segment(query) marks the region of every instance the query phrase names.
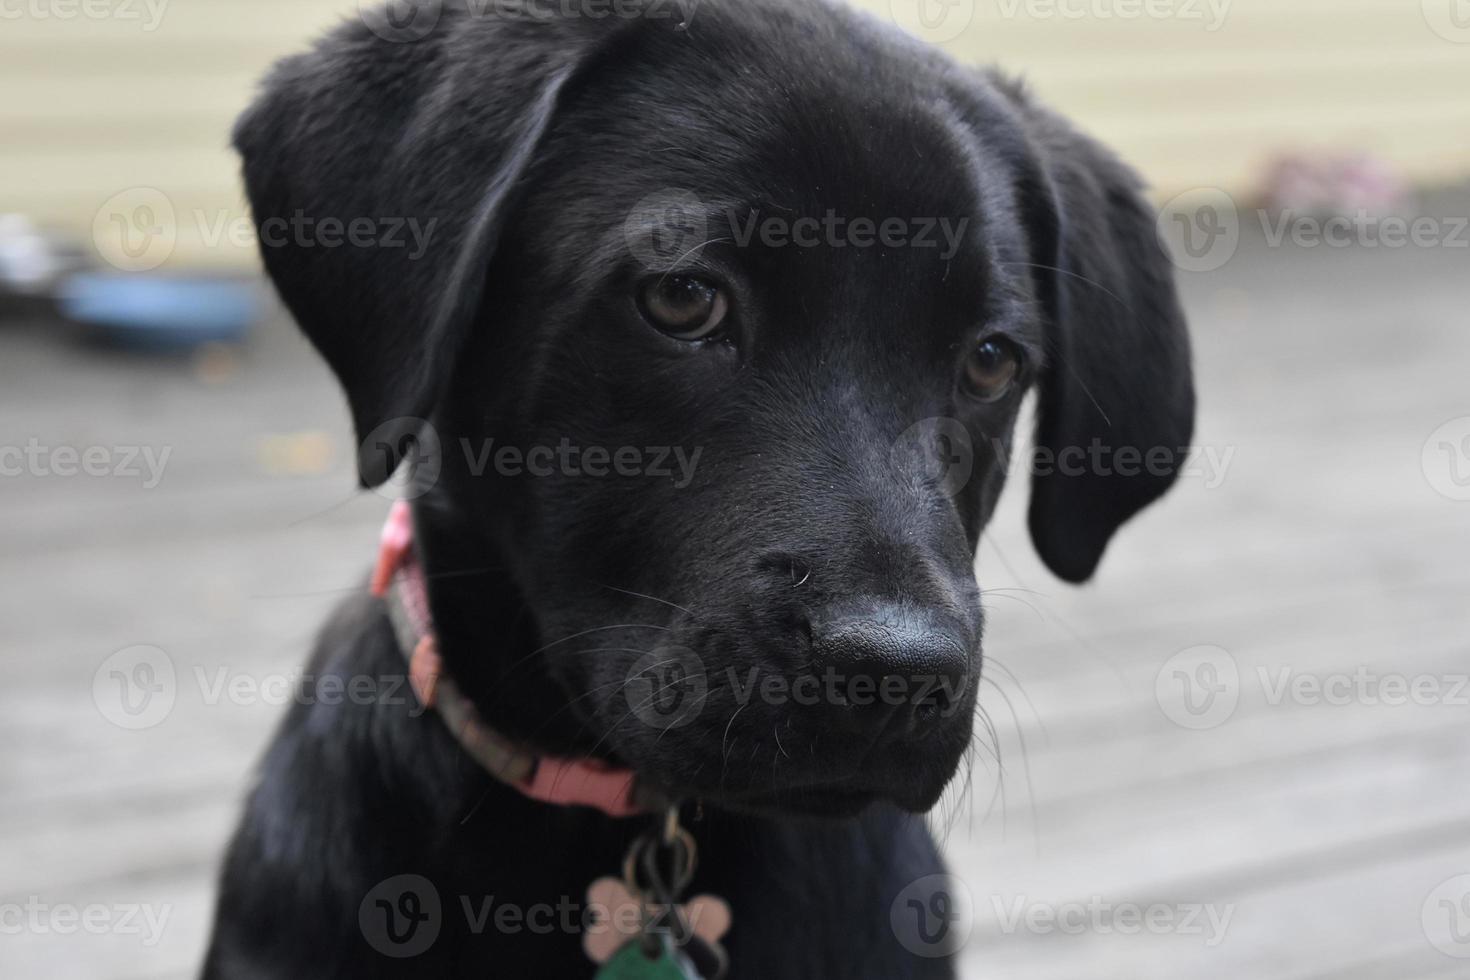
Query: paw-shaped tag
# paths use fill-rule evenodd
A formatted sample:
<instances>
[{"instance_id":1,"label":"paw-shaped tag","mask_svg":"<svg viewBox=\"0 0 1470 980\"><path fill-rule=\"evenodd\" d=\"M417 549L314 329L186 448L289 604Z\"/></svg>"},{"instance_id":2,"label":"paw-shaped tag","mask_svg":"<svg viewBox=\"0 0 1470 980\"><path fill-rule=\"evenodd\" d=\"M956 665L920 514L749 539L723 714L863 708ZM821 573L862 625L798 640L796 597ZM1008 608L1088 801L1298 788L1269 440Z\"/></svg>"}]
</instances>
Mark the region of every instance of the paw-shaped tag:
<instances>
[{"instance_id":1,"label":"paw-shaped tag","mask_svg":"<svg viewBox=\"0 0 1470 980\"><path fill-rule=\"evenodd\" d=\"M584 951L597 964L607 963L621 948L642 935L645 917L655 921L667 911L662 905L644 902L640 897L631 892L622 880L611 877L596 880L588 889L587 900L591 917L584 934ZM713 947L731 927L732 917L728 904L716 896L700 895L679 906L684 918L695 935Z\"/></svg>"}]
</instances>

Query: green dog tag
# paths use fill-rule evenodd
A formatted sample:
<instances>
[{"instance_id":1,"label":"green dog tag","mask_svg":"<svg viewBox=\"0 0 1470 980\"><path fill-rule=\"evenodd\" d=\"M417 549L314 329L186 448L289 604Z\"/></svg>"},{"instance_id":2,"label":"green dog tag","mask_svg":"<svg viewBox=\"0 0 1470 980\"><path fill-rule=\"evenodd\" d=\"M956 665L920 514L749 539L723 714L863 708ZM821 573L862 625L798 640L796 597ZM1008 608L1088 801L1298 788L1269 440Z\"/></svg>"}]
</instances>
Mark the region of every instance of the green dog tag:
<instances>
[{"instance_id":1,"label":"green dog tag","mask_svg":"<svg viewBox=\"0 0 1470 980\"><path fill-rule=\"evenodd\" d=\"M595 980L700 980L700 975L687 958L674 948L668 936L658 937L658 954L652 957L648 955L641 939L634 939L623 945L601 968L595 975Z\"/></svg>"}]
</instances>

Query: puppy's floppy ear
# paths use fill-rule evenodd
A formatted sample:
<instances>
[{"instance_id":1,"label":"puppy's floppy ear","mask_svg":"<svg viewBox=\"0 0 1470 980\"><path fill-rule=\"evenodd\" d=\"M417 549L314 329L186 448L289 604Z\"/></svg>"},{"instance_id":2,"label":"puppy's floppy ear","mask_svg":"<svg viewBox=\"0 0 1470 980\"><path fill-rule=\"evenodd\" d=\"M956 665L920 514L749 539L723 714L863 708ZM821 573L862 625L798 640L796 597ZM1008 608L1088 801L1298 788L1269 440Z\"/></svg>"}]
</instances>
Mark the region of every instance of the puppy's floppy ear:
<instances>
[{"instance_id":1,"label":"puppy's floppy ear","mask_svg":"<svg viewBox=\"0 0 1470 980\"><path fill-rule=\"evenodd\" d=\"M1156 235L1154 218L1142 197L1139 178L1112 153L1034 102L1018 87L1001 81L1002 89L1020 112L1033 157L1019 186L1041 301L1049 320L1048 363L1040 383L1036 443L1038 452L1029 513L1030 534L1043 560L1057 576L1076 583L1091 577L1112 535L1125 521L1164 493L1176 479L1192 434L1195 403L1188 334L1173 281L1172 267Z\"/></svg>"},{"instance_id":2,"label":"puppy's floppy ear","mask_svg":"<svg viewBox=\"0 0 1470 980\"><path fill-rule=\"evenodd\" d=\"M298 323L332 368L347 393L359 440L358 468L364 486L383 482L399 462L403 445L361 445L369 433L389 420L428 417L442 381L480 311L486 274L516 188L546 131L565 87L612 29L595 34L567 21L466 15L446 6L430 34L410 43L394 43L361 22L344 23L309 52L280 62L233 131L266 268ZM413 430L404 424L392 442Z\"/></svg>"}]
</instances>

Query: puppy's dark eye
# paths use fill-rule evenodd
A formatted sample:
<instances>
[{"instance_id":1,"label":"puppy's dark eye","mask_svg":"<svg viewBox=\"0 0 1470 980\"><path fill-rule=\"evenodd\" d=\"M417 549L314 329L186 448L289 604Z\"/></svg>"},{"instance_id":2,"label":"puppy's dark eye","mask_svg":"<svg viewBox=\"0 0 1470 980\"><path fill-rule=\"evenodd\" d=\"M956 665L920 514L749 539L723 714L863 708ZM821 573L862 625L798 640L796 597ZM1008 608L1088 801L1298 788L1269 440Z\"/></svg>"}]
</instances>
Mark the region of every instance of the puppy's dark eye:
<instances>
[{"instance_id":1,"label":"puppy's dark eye","mask_svg":"<svg viewBox=\"0 0 1470 980\"><path fill-rule=\"evenodd\" d=\"M669 274L649 281L640 288L638 299L640 310L649 323L662 332L676 339L690 341L709 339L718 335L728 312L728 301L722 289L705 279L686 274Z\"/></svg>"},{"instance_id":2,"label":"puppy's dark eye","mask_svg":"<svg viewBox=\"0 0 1470 980\"><path fill-rule=\"evenodd\" d=\"M967 360L965 368L965 388L971 396L983 402L997 401L1011 391L1020 373L1022 358L1021 350L1012 342L1004 338L990 338L978 345Z\"/></svg>"}]
</instances>

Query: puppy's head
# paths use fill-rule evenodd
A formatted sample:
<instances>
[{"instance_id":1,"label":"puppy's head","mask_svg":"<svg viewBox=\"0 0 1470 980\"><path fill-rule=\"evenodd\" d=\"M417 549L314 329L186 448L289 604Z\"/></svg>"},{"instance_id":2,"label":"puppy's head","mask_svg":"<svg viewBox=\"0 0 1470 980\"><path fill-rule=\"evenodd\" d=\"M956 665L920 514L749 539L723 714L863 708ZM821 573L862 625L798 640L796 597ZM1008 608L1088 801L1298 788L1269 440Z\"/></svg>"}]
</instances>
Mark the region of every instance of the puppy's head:
<instances>
[{"instance_id":1,"label":"puppy's head","mask_svg":"<svg viewBox=\"0 0 1470 980\"><path fill-rule=\"evenodd\" d=\"M521 734L596 748L670 791L750 806L845 812L881 796L918 811L933 805L969 742L980 660L981 615L973 550L1004 482L1016 413L1027 390L1038 390L1038 447L1054 462L1032 478L1031 533L1046 563L1069 581L1089 578L1114 530L1168 487L1192 428L1188 343L1170 277L1130 171L1002 80L969 72L849 12L814 2L710 0L694 10L651 1L639 16L587 18L492 3L476 14L446 8L425 36L398 44L371 24L349 25L278 69L235 133L267 267L291 311L343 382L359 433L363 482L383 482L406 447L434 435L433 486L419 503L434 580L435 617L461 642L445 651L493 719L508 692L535 691L508 712ZM483 568L530 613L523 634L474 612ZM299 229L331 219L348 234L334 247ZM1150 466L1097 465L1127 453Z\"/></svg>"}]
</instances>

